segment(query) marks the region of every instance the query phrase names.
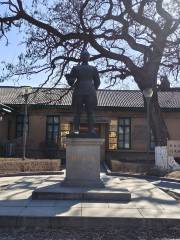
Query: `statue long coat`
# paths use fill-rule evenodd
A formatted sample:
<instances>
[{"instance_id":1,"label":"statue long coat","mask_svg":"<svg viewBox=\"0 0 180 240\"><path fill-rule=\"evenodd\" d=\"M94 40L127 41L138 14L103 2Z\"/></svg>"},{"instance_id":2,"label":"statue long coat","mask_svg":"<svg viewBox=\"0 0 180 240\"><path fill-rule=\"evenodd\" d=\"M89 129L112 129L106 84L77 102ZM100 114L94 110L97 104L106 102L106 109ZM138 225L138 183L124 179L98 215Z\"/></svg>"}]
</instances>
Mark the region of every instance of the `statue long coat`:
<instances>
[{"instance_id":1,"label":"statue long coat","mask_svg":"<svg viewBox=\"0 0 180 240\"><path fill-rule=\"evenodd\" d=\"M67 80L69 85L72 86L73 86L73 93L72 102L72 106L76 107L76 103L78 98L78 96L87 96L91 98L92 99L91 103L93 106L91 107L95 107L97 104L97 98L96 91L98 88L100 84L100 80L98 72L96 68L96 67L86 64L81 64L83 65L74 66L71 71L70 74L66 75ZM74 87L73 85L74 83Z\"/></svg>"}]
</instances>

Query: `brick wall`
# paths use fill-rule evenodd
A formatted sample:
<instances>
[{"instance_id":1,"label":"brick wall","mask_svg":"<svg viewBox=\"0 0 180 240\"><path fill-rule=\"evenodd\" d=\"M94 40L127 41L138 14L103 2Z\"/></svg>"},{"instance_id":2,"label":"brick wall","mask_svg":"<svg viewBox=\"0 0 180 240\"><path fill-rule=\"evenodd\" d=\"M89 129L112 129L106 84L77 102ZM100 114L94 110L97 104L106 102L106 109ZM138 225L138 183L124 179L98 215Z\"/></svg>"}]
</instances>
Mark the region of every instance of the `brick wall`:
<instances>
[{"instance_id":1,"label":"brick wall","mask_svg":"<svg viewBox=\"0 0 180 240\"><path fill-rule=\"evenodd\" d=\"M72 123L72 118L73 116L70 111L64 110L59 108L55 109L38 109L36 105L36 109L31 107L29 109L29 132L27 140L27 155L31 157L58 157L65 156L65 152L55 146L46 146L46 119L47 115L53 115L57 114L66 121L69 119ZM107 157L111 156L118 159L125 159L125 161L133 161L133 159L138 161L144 159L144 155L146 151L146 141L147 137L146 132L146 117L144 113L140 112L130 112L126 111L122 112L114 111L102 111L98 110L96 114L98 119L104 118L106 122L102 123L100 129L101 137L107 137L107 131L108 121L113 118L127 117L131 117L131 150L122 151L107 151ZM15 142L17 146L16 151L16 155L20 156L22 153L21 145L22 147L22 139L17 141L16 136L16 114L5 117L3 121L0 122L0 146L7 142ZM165 112L163 114L169 130L171 138L175 140L179 140L180 138L179 124L180 120L180 112ZM23 113L23 106L17 112ZM8 118L10 123L9 130L8 129ZM0 156L3 153L0 147ZM152 161L153 159L153 153L152 155Z\"/></svg>"}]
</instances>

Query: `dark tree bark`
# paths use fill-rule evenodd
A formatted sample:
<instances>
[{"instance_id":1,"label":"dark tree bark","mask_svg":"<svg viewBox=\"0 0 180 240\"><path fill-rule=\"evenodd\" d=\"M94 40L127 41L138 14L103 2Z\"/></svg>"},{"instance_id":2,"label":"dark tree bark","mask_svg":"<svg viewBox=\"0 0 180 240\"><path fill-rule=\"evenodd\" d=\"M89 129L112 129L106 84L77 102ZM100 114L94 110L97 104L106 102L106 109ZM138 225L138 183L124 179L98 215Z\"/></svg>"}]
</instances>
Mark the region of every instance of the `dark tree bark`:
<instances>
[{"instance_id":1,"label":"dark tree bark","mask_svg":"<svg viewBox=\"0 0 180 240\"><path fill-rule=\"evenodd\" d=\"M155 145L158 146L165 146L167 145L167 141L169 138L169 134L167 126L163 117L162 110L159 103L158 98L158 91L157 87L154 87L153 90L153 95L150 101L149 112L150 110L150 127L152 131L154 137ZM144 89L151 87L152 86L148 84L144 84L144 81L140 81L136 80L137 83L142 92L143 92ZM147 105L146 100L143 96L144 101L145 113L146 115L147 109ZM150 83L153 81L149 81ZM148 83L148 81L145 82Z\"/></svg>"},{"instance_id":2,"label":"dark tree bark","mask_svg":"<svg viewBox=\"0 0 180 240\"><path fill-rule=\"evenodd\" d=\"M164 119L162 115L162 113L158 100L158 93L156 88L154 91L154 93L150 103L150 124L154 137L155 141L155 145L158 146L165 146L167 145L167 141L169 138L169 133Z\"/></svg>"}]
</instances>

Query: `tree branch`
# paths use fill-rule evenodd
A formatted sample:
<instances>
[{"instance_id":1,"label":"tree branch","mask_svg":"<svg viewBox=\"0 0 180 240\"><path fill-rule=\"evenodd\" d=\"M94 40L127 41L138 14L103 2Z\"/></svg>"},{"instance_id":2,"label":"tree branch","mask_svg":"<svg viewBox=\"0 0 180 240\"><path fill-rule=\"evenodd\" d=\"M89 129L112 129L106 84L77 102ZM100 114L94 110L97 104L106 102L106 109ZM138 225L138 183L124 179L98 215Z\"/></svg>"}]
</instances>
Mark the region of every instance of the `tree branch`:
<instances>
[{"instance_id":1,"label":"tree branch","mask_svg":"<svg viewBox=\"0 0 180 240\"><path fill-rule=\"evenodd\" d=\"M163 0L159 0L157 1L156 2L156 9L159 15L163 17L164 18L166 22L172 23L173 19L171 15L166 11L165 10L162 6L163 2Z\"/></svg>"},{"instance_id":2,"label":"tree branch","mask_svg":"<svg viewBox=\"0 0 180 240\"><path fill-rule=\"evenodd\" d=\"M126 10L132 18L133 19L139 23L149 28L157 35L161 33L161 29L159 25L154 21L150 19L143 16L141 11L139 13L135 13L132 8L132 0L122 0L123 3L126 9Z\"/></svg>"},{"instance_id":3,"label":"tree branch","mask_svg":"<svg viewBox=\"0 0 180 240\"><path fill-rule=\"evenodd\" d=\"M122 62L133 72L139 70L139 67L138 67L134 64L130 58L124 55L120 55L113 52L107 50L98 43L95 39L93 34L90 34L90 43L97 51L101 53L102 57L107 57L112 59L121 61Z\"/></svg>"}]
</instances>

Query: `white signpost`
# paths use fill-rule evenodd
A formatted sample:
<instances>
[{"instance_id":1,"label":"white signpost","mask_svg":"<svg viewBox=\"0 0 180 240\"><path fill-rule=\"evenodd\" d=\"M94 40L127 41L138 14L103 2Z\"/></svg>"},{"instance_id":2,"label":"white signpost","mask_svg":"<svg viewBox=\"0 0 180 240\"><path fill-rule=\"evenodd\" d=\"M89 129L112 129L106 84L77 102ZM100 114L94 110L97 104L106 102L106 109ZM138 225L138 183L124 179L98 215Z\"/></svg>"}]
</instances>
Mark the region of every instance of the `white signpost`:
<instances>
[{"instance_id":1,"label":"white signpost","mask_svg":"<svg viewBox=\"0 0 180 240\"><path fill-rule=\"evenodd\" d=\"M168 146L161 146L155 147L155 164L158 168L163 169L170 170L180 170L180 164L177 163L174 158L180 158L180 141L178 140L168 140L167 145Z\"/></svg>"}]
</instances>

